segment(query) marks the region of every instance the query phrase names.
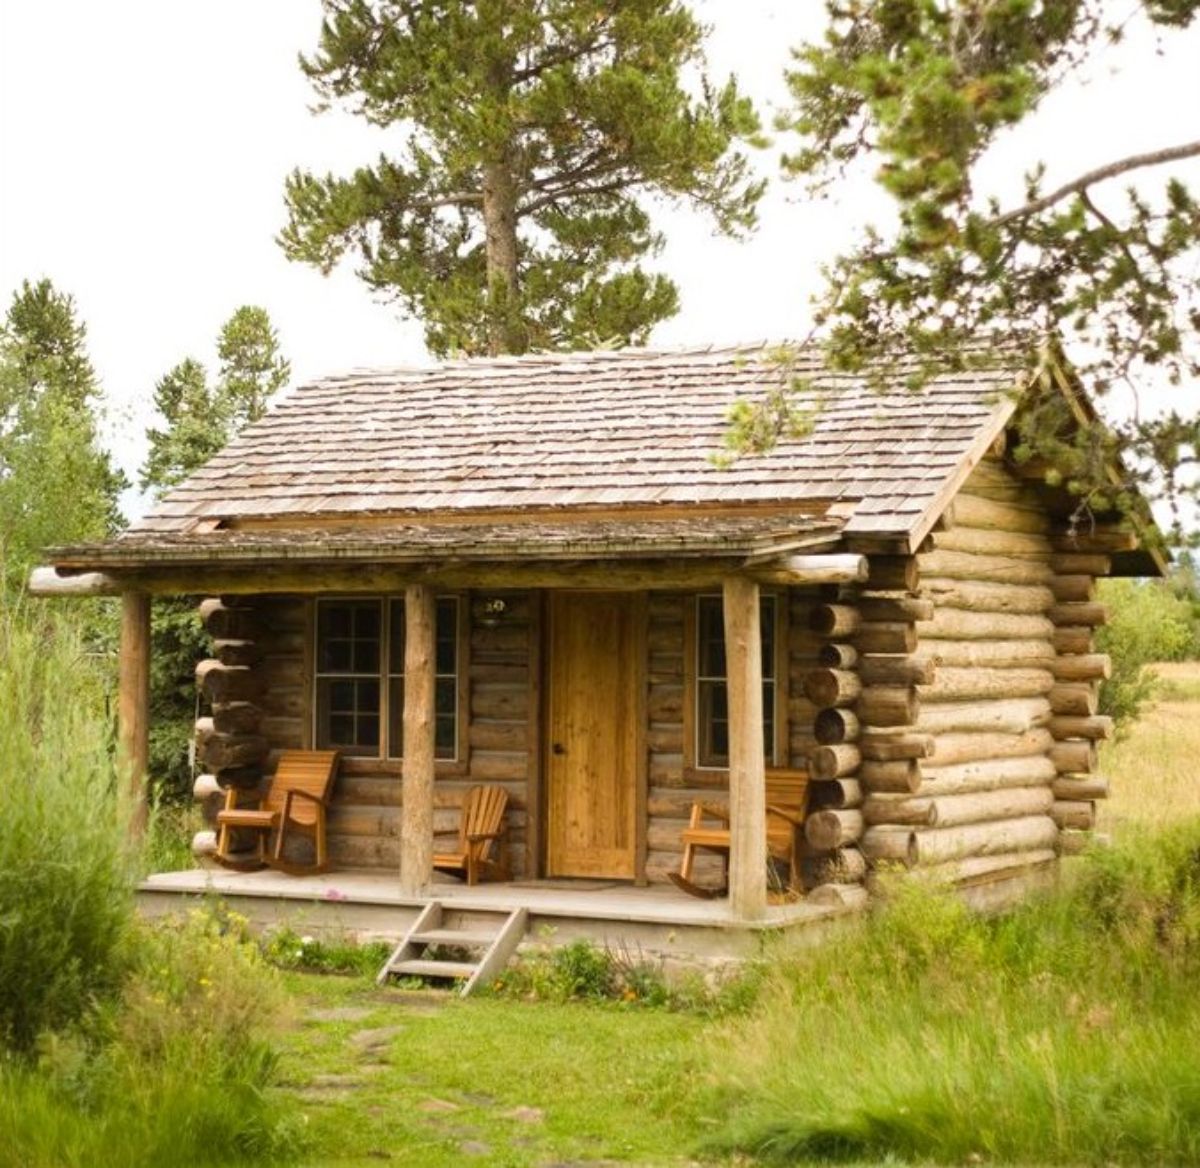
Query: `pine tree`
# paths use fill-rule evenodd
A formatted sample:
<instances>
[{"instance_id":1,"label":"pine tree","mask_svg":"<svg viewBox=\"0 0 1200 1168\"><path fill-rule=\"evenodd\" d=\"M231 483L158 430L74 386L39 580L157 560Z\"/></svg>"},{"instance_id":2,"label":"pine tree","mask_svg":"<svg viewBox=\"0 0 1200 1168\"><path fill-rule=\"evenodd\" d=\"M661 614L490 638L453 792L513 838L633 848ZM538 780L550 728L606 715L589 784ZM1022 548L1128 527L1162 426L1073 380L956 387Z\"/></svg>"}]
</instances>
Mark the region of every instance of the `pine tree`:
<instances>
[{"instance_id":1,"label":"pine tree","mask_svg":"<svg viewBox=\"0 0 1200 1168\"><path fill-rule=\"evenodd\" d=\"M327 0L318 52L300 62L326 107L336 101L378 126L392 128L401 150L343 179L294 171L285 188L290 218L279 240L288 256L330 271L348 252L358 256L360 277L425 323L427 344L434 353L492 353L644 341L653 325L676 312L679 294L671 281L640 266L663 245L645 205L649 197L682 201L709 212L721 233L734 234L752 228L763 184L753 181L737 140L758 141L759 120L732 80L717 89L703 75L703 29L678 0ZM695 96L683 83L697 76Z\"/></svg>"},{"instance_id":2,"label":"pine tree","mask_svg":"<svg viewBox=\"0 0 1200 1168\"><path fill-rule=\"evenodd\" d=\"M123 524L117 501L127 482L100 444L97 415L101 405L100 389L86 351L86 329L77 318L73 298L56 290L48 279L32 284L26 280L12 300L0 332L0 572L7 587L19 586L47 545L81 542L109 536Z\"/></svg>"}]
</instances>

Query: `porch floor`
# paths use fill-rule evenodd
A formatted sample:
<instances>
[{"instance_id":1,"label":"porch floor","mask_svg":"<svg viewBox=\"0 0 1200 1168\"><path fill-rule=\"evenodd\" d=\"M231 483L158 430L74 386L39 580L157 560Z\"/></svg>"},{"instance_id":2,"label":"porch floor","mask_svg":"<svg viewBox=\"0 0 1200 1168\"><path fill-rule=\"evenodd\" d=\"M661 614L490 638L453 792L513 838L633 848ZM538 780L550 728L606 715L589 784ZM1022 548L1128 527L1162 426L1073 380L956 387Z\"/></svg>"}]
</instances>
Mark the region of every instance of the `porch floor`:
<instances>
[{"instance_id":1,"label":"porch floor","mask_svg":"<svg viewBox=\"0 0 1200 1168\"><path fill-rule=\"evenodd\" d=\"M399 939L429 900L440 900L448 910L464 914L527 909L530 918L529 941L556 943L586 937L602 944L632 947L679 958L745 958L759 949L766 934L825 926L854 912L846 907L799 902L769 906L765 918L751 922L735 918L726 899L706 900L690 897L671 886L636 887L616 880L539 880L480 884L472 887L439 875L427 895L409 898L398 893L398 877L388 872L345 870L313 876L294 876L267 869L254 872L196 869L150 875L138 888L138 904L147 915L161 915L199 898L219 897L259 928L286 922L307 932L350 933L362 937Z\"/></svg>"}]
</instances>

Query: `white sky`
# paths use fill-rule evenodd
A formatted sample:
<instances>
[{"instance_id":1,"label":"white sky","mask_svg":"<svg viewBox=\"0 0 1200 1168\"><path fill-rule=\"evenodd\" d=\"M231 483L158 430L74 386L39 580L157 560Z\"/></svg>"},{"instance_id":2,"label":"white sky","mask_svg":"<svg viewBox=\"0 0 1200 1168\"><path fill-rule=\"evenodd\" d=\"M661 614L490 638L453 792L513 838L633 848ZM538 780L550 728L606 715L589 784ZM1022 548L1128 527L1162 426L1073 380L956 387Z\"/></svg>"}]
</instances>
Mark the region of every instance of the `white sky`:
<instances>
[{"instance_id":1,"label":"white sky","mask_svg":"<svg viewBox=\"0 0 1200 1168\"><path fill-rule=\"evenodd\" d=\"M0 312L22 280L48 277L74 297L89 334L90 353L115 413L113 449L132 478L142 457L154 383L188 354L213 365L216 332L239 304L264 305L279 330L296 382L347 368L424 361L421 327L373 299L347 268L328 279L285 258L273 239L283 223L283 179L294 166L344 174L386 149L387 135L339 114L310 115L311 91L296 64L297 53L314 49L320 24L320 0L0 0ZM824 203L808 203L798 187L775 183L762 210L762 228L748 244L716 239L707 222L683 211L663 218L670 241L661 265L681 286L682 312L657 330L654 344L673 345L799 336L808 328L808 299L820 286L819 265L887 209L868 182L845 183ZM1104 58L1090 80L1054 95L1040 116L999 148L986 176L1013 202L1020 196L1020 174L1036 155L1047 159L1053 183L1117 156L1196 138L1200 115L1200 29L1167 40L1168 55L1159 57L1144 31ZM781 103L789 46L819 36L825 20L819 0L693 0L698 14L714 27L708 54L715 78L736 71L745 90L764 103ZM773 174L782 143L760 156L765 174ZM1114 14L1136 8L1136 0L1111 0Z\"/></svg>"}]
</instances>

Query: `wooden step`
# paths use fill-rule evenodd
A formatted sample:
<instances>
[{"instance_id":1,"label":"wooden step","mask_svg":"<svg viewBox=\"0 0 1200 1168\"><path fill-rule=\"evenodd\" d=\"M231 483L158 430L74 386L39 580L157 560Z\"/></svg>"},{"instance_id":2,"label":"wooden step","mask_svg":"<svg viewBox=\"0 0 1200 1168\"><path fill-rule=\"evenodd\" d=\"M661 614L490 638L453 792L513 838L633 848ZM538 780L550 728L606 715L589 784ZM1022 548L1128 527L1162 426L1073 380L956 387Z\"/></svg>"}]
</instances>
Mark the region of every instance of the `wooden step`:
<instances>
[{"instance_id":1,"label":"wooden step","mask_svg":"<svg viewBox=\"0 0 1200 1168\"><path fill-rule=\"evenodd\" d=\"M451 928L438 928L410 934L409 939L414 942L432 945L443 945L475 948L492 944L498 935L496 931L478 931L466 929L458 930Z\"/></svg>"},{"instance_id":2,"label":"wooden step","mask_svg":"<svg viewBox=\"0 0 1200 1168\"><path fill-rule=\"evenodd\" d=\"M410 959L393 964L389 969L390 975L432 978L469 979L477 970L477 963L473 963L438 960Z\"/></svg>"}]
</instances>

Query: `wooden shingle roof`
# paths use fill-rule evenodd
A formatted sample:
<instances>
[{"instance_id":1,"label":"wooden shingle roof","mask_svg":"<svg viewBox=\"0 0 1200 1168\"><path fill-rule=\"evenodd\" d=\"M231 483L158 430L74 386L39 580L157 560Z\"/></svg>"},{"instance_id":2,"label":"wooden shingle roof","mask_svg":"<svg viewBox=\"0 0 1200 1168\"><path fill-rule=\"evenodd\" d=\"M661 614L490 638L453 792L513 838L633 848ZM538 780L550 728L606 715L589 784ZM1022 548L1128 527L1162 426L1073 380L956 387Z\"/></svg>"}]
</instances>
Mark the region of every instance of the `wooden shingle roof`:
<instances>
[{"instance_id":1,"label":"wooden shingle roof","mask_svg":"<svg viewBox=\"0 0 1200 1168\"><path fill-rule=\"evenodd\" d=\"M995 368L940 375L917 393L903 386L903 368L881 392L864 377L827 373L816 350L796 350L786 372L768 357L776 350L755 346L678 352L628 350L461 361L425 368L359 372L315 382L295 391L162 500L122 538L150 547L160 536L164 551L179 536L222 528L246 533L256 527L310 527L324 522L445 521L468 515L532 519L602 510L645 516L680 508L735 510L767 505L813 516L836 515L844 534L906 539L932 522L948 494L1012 415L1021 362L1010 356ZM754 401L789 377L804 383L794 404L813 411L813 429L803 437L783 437L770 453L740 456L726 469L715 464L735 401Z\"/></svg>"}]
</instances>

